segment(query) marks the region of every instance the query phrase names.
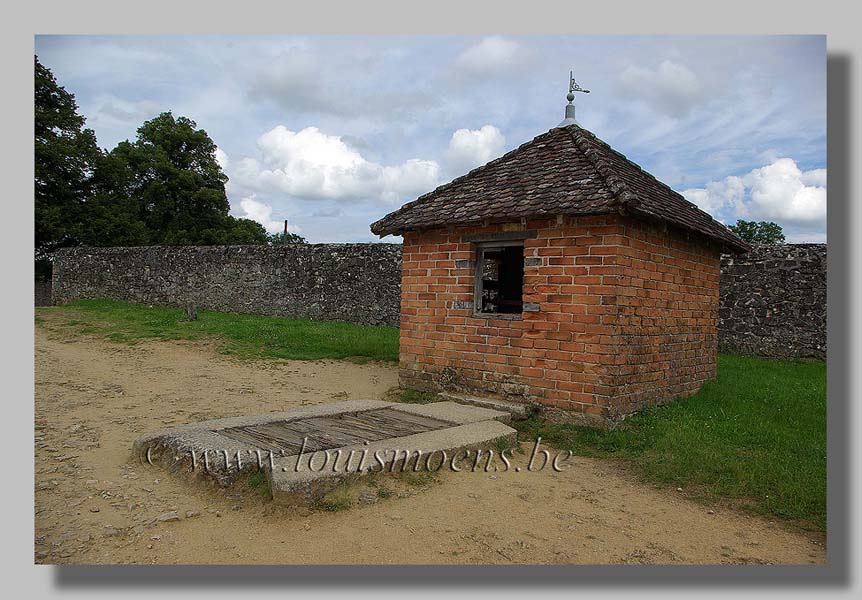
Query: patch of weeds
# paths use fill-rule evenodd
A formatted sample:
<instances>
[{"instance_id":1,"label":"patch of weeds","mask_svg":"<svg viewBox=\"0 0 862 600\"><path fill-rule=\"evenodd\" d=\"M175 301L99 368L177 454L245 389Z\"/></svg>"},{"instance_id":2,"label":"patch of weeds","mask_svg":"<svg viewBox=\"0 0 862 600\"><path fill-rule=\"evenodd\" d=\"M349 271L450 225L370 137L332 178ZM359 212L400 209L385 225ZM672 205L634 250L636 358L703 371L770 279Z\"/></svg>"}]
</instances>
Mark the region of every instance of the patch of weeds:
<instances>
[{"instance_id":1,"label":"patch of weeds","mask_svg":"<svg viewBox=\"0 0 862 600\"><path fill-rule=\"evenodd\" d=\"M264 471L256 471L249 476L248 481L248 486L254 489L258 489L266 484L266 477Z\"/></svg>"},{"instance_id":2,"label":"patch of weeds","mask_svg":"<svg viewBox=\"0 0 862 600\"><path fill-rule=\"evenodd\" d=\"M527 405L526 412L526 420L534 419L539 417L541 412L541 406L532 403Z\"/></svg>"},{"instance_id":3,"label":"patch of weeds","mask_svg":"<svg viewBox=\"0 0 862 600\"><path fill-rule=\"evenodd\" d=\"M437 393L431 392L427 392L411 389L405 389L400 391L400 397L396 397L398 401L403 403L420 404L427 404L440 401L441 399Z\"/></svg>"},{"instance_id":4,"label":"patch of weeds","mask_svg":"<svg viewBox=\"0 0 862 600\"><path fill-rule=\"evenodd\" d=\"M247 483L248 487L259 492L263 495L269 497L270 495L270 489L267 483L267 478L264 471L258 470L251 474L248 478Z\"/></svg>"},{"instance_id":5,"label":"patch of weeds","mask_svg":"<svg viewBox=\"0 0 862 600\"><path fill-rule=\"evenodd\" d=\"M428 471L423 471L403 470L398 473L399 478L405 483L414 487L424 487L433 483L436 479L435 473Z\"/></svg>"},{"instance_id":6,"label":"patch of weeds","mask_svg":"<svg viewBox=\"0 0 862 600\"><path fill-rule=\"evenodd\" d=\"M496 439L495 444L495 448L498 454L502 454L503 452L515 449L517 446L517 442L512 442L509 438L505 437L501 437Z\"/></svg>"},{"instance_id":7,"label":"patch of weeds","mask_svg":"<svg viewBox=\"0 0 862 600\"><path fill-rule=\"evenodd\" d=\"M376 478L376 476L370 476L366 482L369 487L375 490L378 497L381 498L388 498L393 496L394 492L379 482Z\"/></svg>"},{"instance_id":8,"label":"patch of weeds","mask_svg":"<svg viewBox=\"0 0 862 600\"><path fill-rule=\"evenodd\" d=\"M349 509L353 505L353 500L347 489L342 488L329 493L315 505L316 507L327 512L337 512Z\"/></svg>"}]
</instances>

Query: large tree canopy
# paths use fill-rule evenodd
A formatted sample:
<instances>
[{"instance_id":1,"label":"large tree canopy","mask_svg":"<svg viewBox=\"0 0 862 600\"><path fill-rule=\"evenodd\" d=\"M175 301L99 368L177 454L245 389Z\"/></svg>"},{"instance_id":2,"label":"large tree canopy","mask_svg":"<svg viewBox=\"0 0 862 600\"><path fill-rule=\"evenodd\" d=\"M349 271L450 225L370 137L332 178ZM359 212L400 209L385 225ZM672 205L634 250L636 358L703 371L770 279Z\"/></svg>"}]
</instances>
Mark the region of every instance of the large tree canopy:
<instances>
[{"instance_id":1,"label":"large tree canopy","mask_svg":"<svg viewBox=\"0 0 862 600\"><path fill-rule=\"evenodd\" d=\"M93 130L84 128L85 118L79 114L74 96L58 84L50 70L43 66L35 57L35 246L37 259L62 246L263 244L268 242L266 231L258 222L231 216L225 189L227 179L216 159L216 145L206 132L189 119L166 112L145 123L138 129L135 141L123 141L108 153L99 150Z\"/></svg>"},{"instance_id":2,"label":"large tree canopy","mask_svg":"<svg viewBox=\"0 0 862 600\"><path fill-rule=\"evenodd\" d=\"M104 171L99 172L99 184L121 198L131 198L141 221L149 233L148 243L169 245L256 244L266 242L266 233L261 225L251 220L234 218L228 214L230 206L225 191L226 176L215 158L216 146L207 133L186 117L175 118L169 111L141 125L135 142L123 141L106 156Z\"/></svg>"},{"instance_id":3,"label":"large tree canopy","mask_svg":"<svg viewBox=\"0 0 862 600\"><path fill-rule=\"evenodd\" d=\"M92 192L93 173L101 156L93 130L84 128L85 118L79 114L74 96L57 83L52 73L35 57L35 93L34 114L35 147L34 151L35 167L34 209L35 213L35 245L37 256L49 252L58 247L76 243L72 229L76 223L80 222L83 205Z\"/></svg>"}]
</instances>

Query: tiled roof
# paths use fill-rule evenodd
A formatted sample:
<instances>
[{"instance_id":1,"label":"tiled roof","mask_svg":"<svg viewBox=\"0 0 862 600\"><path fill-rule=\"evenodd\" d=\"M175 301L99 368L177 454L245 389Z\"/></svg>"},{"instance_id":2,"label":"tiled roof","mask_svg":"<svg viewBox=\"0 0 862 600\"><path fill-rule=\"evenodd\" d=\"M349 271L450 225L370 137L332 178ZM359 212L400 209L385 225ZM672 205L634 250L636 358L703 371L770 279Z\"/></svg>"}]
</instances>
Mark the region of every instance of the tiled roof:
<instances>
[{"instance_id":1,"label":"tiled roof","mask_svg":"<svg viewBox=\"0 0 862 600\"><path fill-rule=\"evenodd\" d=\"M458 224L507 221L557 215L584 215L620 212L636 217L661 221L708 237L735 251L748 251L751 247L723 225L588 131L576 125L552 129L502 156L410 202L371 225L372 232L378 235L400 234L406 231Z\"/></svg>"}]
</instances>

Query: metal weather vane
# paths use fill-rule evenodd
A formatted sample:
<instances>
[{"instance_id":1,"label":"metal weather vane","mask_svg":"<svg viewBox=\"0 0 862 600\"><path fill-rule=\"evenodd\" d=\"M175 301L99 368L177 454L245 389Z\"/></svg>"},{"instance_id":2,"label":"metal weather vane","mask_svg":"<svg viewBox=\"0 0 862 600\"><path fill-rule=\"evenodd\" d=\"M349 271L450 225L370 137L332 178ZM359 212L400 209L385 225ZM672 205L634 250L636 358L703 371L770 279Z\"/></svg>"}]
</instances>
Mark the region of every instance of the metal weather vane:
<instances>
[{"instance_id":1,"label":"metal weather vane","mask_svg":"<svg viewBox=\"0 0 862 600\"><path fill-rule=\"evenodd\" d=\"M590 93L590 90L585 89L580 86L575 80L573 76L573 71L570 71L569 86L569 92L567 95L567 100L571 103L574 99L574 92Z\"/></svg>"},{"instance_id":2,"label":"metal weather vane","mask_svg":"<svg viewBox=\"0 0 862 600\"><path fill-rule=\"evenodd\" d=\"M590 93L590 91L581 87L575 80L573 76L573 71L570 71L569 82L569 90L567 96L568 103L565 107L565 119L557 127L565 127L571 125L577 125L577 122L575 118L575 107L573 103L575 96L575 92L586 93L584 94Z\"/></svg>"}]
</instances>

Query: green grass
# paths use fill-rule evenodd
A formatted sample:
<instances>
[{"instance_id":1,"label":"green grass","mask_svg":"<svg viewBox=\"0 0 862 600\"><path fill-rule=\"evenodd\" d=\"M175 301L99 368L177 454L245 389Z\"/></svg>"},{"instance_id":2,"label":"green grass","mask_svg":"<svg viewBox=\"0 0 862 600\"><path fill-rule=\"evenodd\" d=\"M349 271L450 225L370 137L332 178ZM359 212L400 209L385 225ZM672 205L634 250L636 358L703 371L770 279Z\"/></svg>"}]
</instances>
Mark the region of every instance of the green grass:
<instances>
[{"instance_id":1,"label":"green grass","mask_svg":"<svg viewBox=\"0 0 862 600\"><path fill-rule=\"evenodd\" d=\"M266 474L262 471L256 471L248 477L248 486L253 489L258 489L262 487L266 484Z\"/></svg>"},{"instance_id":2,"label":"green grass","mask_svg":"<svg viewBox=\"0 0 862 600\"><path fill-rule=\"evenodd\" d=\"M517 424L523 438L534 440L538 434L548 444L583 455L627 459L635 470L647 480L684 488L690 496L711 503L721 498L733 499L735 505L763 514L795 522L802 527L826 532L826 366L823 362L782 361L720 354L718 361L718 377L705 385L698 395L665 406L648 409L626 420L622 426L612 431L571 425L546 424L535 418Z\"/></svg>"},{"instance_id":3,"label":"green grass","mask_svg":"<svg viewBox=\"0 0 862 600\"><path fill-rule=\"evenodd\" d=\"M60 308L44 309L50 311L71 309L73 318L67 320L66 326L75 327L78 333L101 335L118 342L133 342L144 339L187 340L211 339L219 341L222 352L246 358L274 358L311 360L328 358L349 360L362 363L369 360L398 361L398 329L394 327L368 326L337 322L324 322L264 316L222 313L200 309L196 321L186 321L184 309L167 307L137 305L111 300L79 300Z\"/></svg>"},{"instance_id":4,"label":"green grass","mask_svg":"<svg viewBox=\"0 0 862 600\"><path fill-rule=\"evenodd\" d=\"M267 484L267 479L266 475L263 471L259 470L249 475L247 481L248 487L258 492L262 495L268 498L270 497L270 488Z\"/></svg>"}]
</instances>

